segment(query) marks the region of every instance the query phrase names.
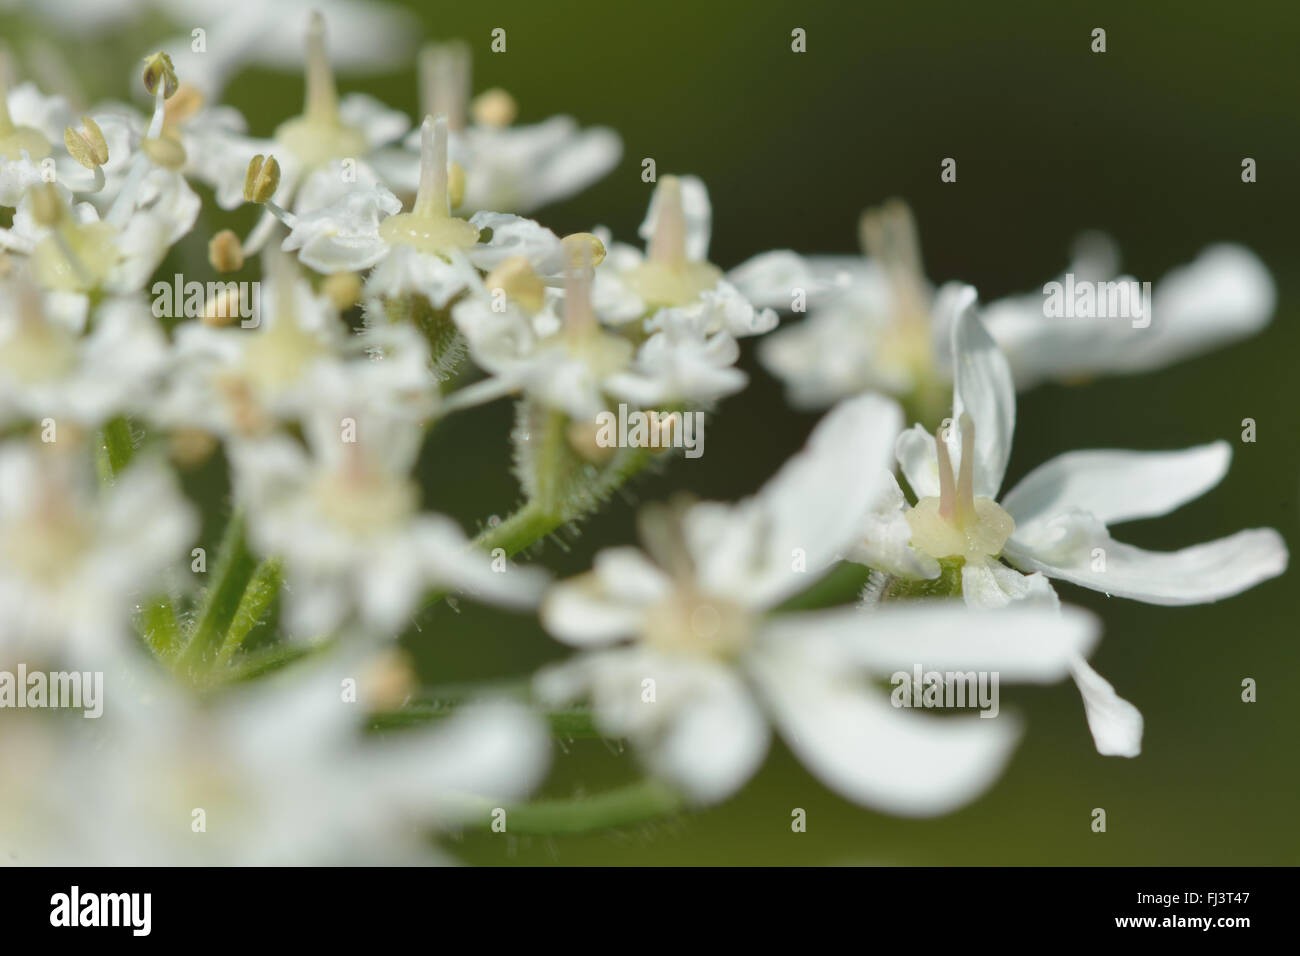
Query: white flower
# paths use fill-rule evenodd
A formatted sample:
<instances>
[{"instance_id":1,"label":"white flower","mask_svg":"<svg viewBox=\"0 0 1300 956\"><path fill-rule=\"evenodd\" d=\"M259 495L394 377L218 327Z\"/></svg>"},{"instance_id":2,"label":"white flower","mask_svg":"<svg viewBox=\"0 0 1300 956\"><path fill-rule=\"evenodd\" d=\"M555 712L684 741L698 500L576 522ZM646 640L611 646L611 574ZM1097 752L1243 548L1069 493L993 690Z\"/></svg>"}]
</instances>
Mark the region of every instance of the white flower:
<instances>
[{"instance_id":1,"label":"white flower","mask_svg":"<svg viewBox=\"0 0 1300 956\"><path fill-rule=\"evenodd\" d=\"M578 421L590 421L618 399L638 406L707 405L744 387L748 378L735 366L740 347L726 330L702 331L698 314L665 309L646 325L649 336L637 346L628 336L600 324L591 306L592 269L579 259L588 249L579 243L563 294L547 290L523 257L509 260L483 280L472 283L473 293L453 306L452 317L467 339L472 357L491 377L464 389L447 400L453 406L477 403L520 389Z\"/></svg>"},{"instance_id":2,"label":"white flower","mask_svg":"<svg viewBox=\"0 0 1300 956\"><path fill-rule=\"evenodd\" d=\"M302 262L321 272L357 271L376 266L366 283L365 296L369 302L418 294L440 309L470 285L477 269L489 270L512 256L521 255L538 268L554 273L562 262L560 239L535 222L506 214L478 212L468 221L450 215L446 119L427 117L421 128L422 148L421 186L411 211L403 213L400 201L373 176L339 192L333 200L308 214L295 217L282 248L298 252Z\"/></svg>"},{"instance_id":3,"label":"white flower","mask_svg":"<svg viewBox=\"0 0 1300 956\"><path fill-rule=\"evenodd\" d=\"M798 291L813 305L807 319L766 337L759 347L760 361L786 384L789 400L800 408L817 408L870 388L910 397L932 393L951 381L950 328L951 298L960 287L949 282L936 293L923 272L914 222L905 204L895 201L863 214L860 232L865 258L767 253L737 267L730 275L734 283L756 303L789 309ZM1254 333L1268 323L1276 296L1270 274L1253 254L1239 245L1216 245L1154 285L1149 327L1136 327L1130 318L1055 318L1044 315L1044 292L1012 297L988 305L985 314L988 331L1010 359L1017 389L1023 390L1041 381L1152 370ZM1079 245L1070 271L1078 281L1099 282L1116 280L1116 252L1109 240L1088 235Z\"/></svg>"},{"instance_id":4,"label":"white flower","mask_svg":"<svg viewBox=\"0 0 1300 956\"><path fill-rule=\"evenodd\" d=\"M142 411L164 369L167 352L165 336L142 299L137 296L107 298L87 317L85 298L40 292L25 276L13 282L0 282L0 422L55 420L93 429L116 415Z\"/></svg>"},{"instance_id":5,"label":"white flower","mask_svg":"<svg viewBox=\"0 0 1300 956\"><path fill-rule=\"evenodd\" d=\"M423 113L448 116L451 137L450 154L465 172L463 207L469 211L492 210L524 214L576 194L616 167L623 149L615 131L602 127L581 129L571 116L555 116L536 124L513 125L517 107L512 97L501 88L487 90L470 103L470 52L463 43L455 42L425 47L420 58L422 106ZM391 187L402 193L414 193L418 185L421 144L417 133L409 134L401 150L385 150L374 160Z\"/></svg>"},{"instance_id":6,"label":"white flower","mask_svg":"<svg viewBox=\"0 0 1300 956\"><path fill-rule=\"evenodd\" d=\"M417 420L431 413L437 400L428 368L428 347L414 328L390 324L356 335L350 334L327 296L315 292L285 254L268 255L267 278L258 301L251 304L256 327L244 328L233 302L227 310L233 327L214 328L201 321L183 322L176 330L168 380L149 416L163 427L194 427L225 437L254 437L304 418L319 405L323 390L331 387L362 396L385 413Z\"/></svg>"},{"instance_id":7,"label":"white flower","mask_svg":"<svg viewBox=\"0 0 1300 956\"><path fill-rule=\"evenodd\" d=\"M984 323L1007 357L1019 390L1046 379L1067 379L1106 374L1129 374L1154 370L1261 332L1273 315L1276 298L1275 286L1267 268L1251 251L1236 243L1209 246L1191 263L1172 270L1153 286L1148 328L1122 317L1044 318L1044 293L1038 292L992 302L984 311ZM1086 236L1076 247L1075 260L1067 270L1077 282L1134 282L1132 276L1118 276L1114 246L1106 237Z\"/></svg>"},{"instance_id":8,"label":"white flower","mask_svg":"<svg viewBox=\"0 0 1300 956\"><path fill-rule=\"evenodd\" d=\"M143 172L131 193L149 204L142 207L132 202L109 211L125 213L104 220L89 202L72 203L72 195L64 185L43 183L33 187L24 195L15 212L11 230L0 230L0 244L19 254L29 263L32 276L44 289L81 297L86 306L95 294L124 294L141 290L174 243L192 227L198 208L198 199L180 177L165 169ZM41 218L36 217L37 192L41 208Z\"/></svg>"},{"instance_id":9,"label":"white flower","mask_svg":"<svg viewBox=\"0 0 1300 956\"><path fill-rule=\"evenodd\" d=\"M1020 733L1015 719L935 719L896 710L872 680L920 663L942 669L999 671L1008 680L1049 681L1065 676L1074 657L1089 652L1097 634L1095 621L1083 612L1022 609L1023 614L973 615L958 606L916 606L872 612L851 608L801 613L768 613L815 581L850 543L854 524L868 508L901 417L896 405L869 394L834 409L814 432L807 449L791 460L755 497L735 505L695 504L673 519L649 516L642 535L657 564L632 547L601 551L590 574L555 586L542 606L543 623L556 637L585 650L576 659L540 673L535 686L544 699L557 703L588 695L602 733L631 738L649 767L702 803L726 799L754 773L767 750L769 715L810 770L846 798L893 813L917 816L945 812L973 798L997 777Z\"/></svg>"},{"instance_id":10,"label":"white flower","mask_svg":"<svg viewBox=\"0 0 1300 956\"><path fill-rule=\"evenodd\" d=\"M997 501L1010 453L1015 420L1015 392L1007 361L974 314L975 290L967 288L956 304L951 347L955 357L954 416L958 425L939 428L940 442L919 425L899 436L896 457L918 502L910 509L900 492L877 500L853 559L906 576L909 561L916 576L938 578L943 565L960 575L961 592L968 606L997 607L1022 600L1054 602L1047 576L1113 595L1164 605L1200 604L1235 595L1285 570L1288 550L1276 530L1253 529L1173 552L1152 552L1112 539L1108 525L1166 514L1220 483L1232 454L1226 441L1175 452L1086 451L1063 454L1039 467ZM1078 683L1085 695L1106 682L1088 671ZM1100 748L1112 731L1092 725ZM1094 702L1089 708L1090 720L1108 713ZM1123 752L1137 752L1132 734Z\"/></svg>"},{"instance_id":11,"label":"white flower","mask_svg":"<svg viewBox=\"0 0 1300 956\"><path fill-rule=\"evenodd\" d=\"M194 161L195 174L214 188L219 206L233 209L244 201L243 191L250 161L257 155L274 155L282 171L274 202L298 215L306 215L338 197L349 184L339 163L348 161L348 177L355 173L358 182L375 181L367 161L381 147L401 137L410 125L407 117L367 95L354 93L339 99L325 45L325 20L318 12L312 14L307 33L306 75L306 101L303 113L280 124L271 140L230 135L214 136L206 144L204 158ZM275 230L275 217L269 208L244 244L246 255L259 251Z\"/></svg>"},{"instance_id":12,"label":"white flower","mask_svg":"<svg viewBox=\"0 0 1300 956\"><path fill-rule=\"evenodd\" d=\"M410 475L424 435L423 427L365 404L365 395L350 396L341 381L322 380L318 409L302 423L308 447L284 435L230 444L236 499L248 510L250 539L257 552L282 558L286 569L288 630L301 638L316 639L355 623L378 638L397 633L425 594L437 587L463 589L476 598L511 607L527 607L536 602L546 576L538 569L507 566L472 548L456 522L440 514L419 511L419 489Z\"/></svg>"},{"instance_id":13,"label":"white flower","mask_svg":"<svg viewBox=\"0 0 1300 956\"><path fill-rule=\"evenodd\" d=\"M668 320L662 316L666 310L681 310L688 314L691 322L707 335L723 330L735 337L765 333L777 325L777 315L770 309L756 309L707 258L711 231L711 208L705 186L696 176L664 176L655 187L647 215L638 232L648 242L645 254L628 245L604 241L609 253L597 270L593 298L594 309L604 322L619 323L649 318L648 329Z\"/></svg>"},{"instance_id":14,"label":"white flower","mask_svg":"<svg viewBox=\"0 0 1300 956\"><path fill-rule=\"evenodd\" d=\"M137 602L167 588L161 574L185 558L198 521L169 471L155 460L134 461L108 488L98 488L88 449L66 436L42 446L13 441L0 445L0 655L10 660L63 660L78 668L99 664L128 649L131 618Z\"/></svg>"},{"instance_id":15,"label":"white flower","mask_svg":"<svg viewBox=\"0 0 1300 956\"><path fill-rule=\"evenodd\" d=\"M195 700L185 689L157 682L141 671L105 674L107 705L101 719L49 722L6 720L0 730L0 755L34 771L10 778L0 799L0 843L9 862L30 865L273 865L448 862L428 841L435 828L489 820L492 808L523 797L543 776L550 743L536 718L516 705L497 702L473 704L436 726L385 738L364 732L358 704L342 700L342 680L359 678L358 670L334 659L233 692L216 702Z\"/></svg>"}]
</instances>

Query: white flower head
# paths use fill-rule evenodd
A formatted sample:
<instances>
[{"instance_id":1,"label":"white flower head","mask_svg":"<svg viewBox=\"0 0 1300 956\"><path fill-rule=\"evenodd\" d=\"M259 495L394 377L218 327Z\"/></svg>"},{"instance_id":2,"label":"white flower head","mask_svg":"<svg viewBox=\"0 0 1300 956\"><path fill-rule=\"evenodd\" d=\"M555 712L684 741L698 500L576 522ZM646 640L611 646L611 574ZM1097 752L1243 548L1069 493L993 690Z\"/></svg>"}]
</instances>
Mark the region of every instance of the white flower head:
<instances>
[{"instance_id":1,"label":"white flower head","mask_svg":"<svg viewBox=\"0 0 1300 956\"><path fill-rule=\"evenodd\" d=\"M631 738L649 767L702 803L729 797L754 773L767 750L770 718L811 771L838 792L857 802L897 814L928 815L947 811L973 798L996 779L1020 733L1016 720L936 720L896 710L872 681L920 661L942 668L996 670L1010 680L1049 681L1064 677L1076 655L1087 654L1096 638L1096 622L1083 612L1023 609L1024 614L971 615L959 606L939 605L870 612L853 608L801 613L771 613L782 601L809 586L852 542L848 527L869 508L902 415L890 401L870 394L837 406L815 430L807 449L791 460L755 497L737 505L695 504L671 520L651 514L643 524L643 537L654 561L633 547L600 552L591 573L555 586L542 606L543 623L557 638L584 649L574 660L539 674L536 688L545 699L557 702L588 696L602 732Z\"/></svg>"},{"instance_id":2,"label":"white flower head","mask_svg":"<svg viewBox=\"0 0 1300 956\"><path fill-rule=\"evenodd\" d=\"M960 593L970 607L1000 607L1019 600L1055 602L1048 578L1060 579L1105 593L1163 605L1201 604L1235 595L1284 571L1288 557L1284 541L1273 529L1253 529L1172 552L1152 552L1113 539L1109 525L1165 514L1216 486L1227 470L1231 449L1222 441L1178 452L1083 451L1064 454L1034 470L1010 491L999 495L1010 454L1015 421L1015 390L1008 363L975 314L975 290L967 288L958 302L951 332L955 371L953 421L932 435L919 425L898 437L897 461L918 501L910 507L900 493L881 500L866 522L853 559L900 574L936 578L944 566L960 577ZM1078 682L1085 693L1106 683L1091 673ZM1104 707L1089 706L1089 720L1106 716ZM1137 742L1130 732L1128 746L1114 752L1136 753ZM1132 720L1134 712L1125 715L1140 740L1140 718ZM1113 733L1093 725L1099 744Z\"/></svg>"},{"instance_id":3,"label":"white flower head","mask_svg":"<svg viewBox=\"0 0 1300 956\"><path fill-rule=\"evenodd\" d=\"M428 371L428 346L413 328L387 325L355 336L346 329L336 307L325 294L318 294L289 257L275 249L265 256L267 280L252 307L254 326L213 327L202 321L185 322L176 329L169 379L150 416L164 427L192 427L225 437L257 437L304 418L319 405L322 390L329 387L366 396L366 400L393 416L416 420L431 414L437 398Z\"/></svg>"},{"instance_id":4,"label":"white flower head","mask_svg":"<svg viewBox=\"0 0 1300 956\"><path fill-rule=\"evenodd\" d=\"M365 404L364 396L350 397L338 381L321 380L323 401L303 423L307 447L284 435L231 444L236 496L249 513L250 540L260 553L282 558L286 570L288 630L302 639L316 639L353 625L381 639L397 633L427 593L441 587L465 590L471 597L510 607L527 607L536 602L546 575L536 568L494 567L491 556L473 549L457 524L446 516L420 510L420 491L410 474L425 434L420 424Z\"/></svg>"}]
</instances>

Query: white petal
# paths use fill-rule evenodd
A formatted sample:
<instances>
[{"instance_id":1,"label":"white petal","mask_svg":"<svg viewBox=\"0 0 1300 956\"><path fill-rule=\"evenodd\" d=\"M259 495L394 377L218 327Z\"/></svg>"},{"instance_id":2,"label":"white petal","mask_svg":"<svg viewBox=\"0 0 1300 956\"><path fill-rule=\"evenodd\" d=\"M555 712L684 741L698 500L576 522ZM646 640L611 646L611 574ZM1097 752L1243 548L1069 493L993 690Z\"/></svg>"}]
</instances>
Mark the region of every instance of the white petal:
<instances>
[{"instance_id":1,"label":"white petal","mask_svg":"<svg viewBox=\"0 0 1300 956\"><path fill-rule=\"evenodd\" d=\"M957 601L918 601L866 610L845 608L782 615L767 623L764 633L777 642L797 644L808 658L838 652L853 663L881 676L913 669L918 663L928 670L997 672L1006 681L1048 683L1065 678L1076 655L1090 655L1100 636L1100 620L1081 608L1019 604L1000 611L976 612Z\"/></svg>"},{"instance_id":2,"label":"white petal","mask_svg":"<svg viewBox=\"0 0 1300 956\"><path fill-rule=\"evenodd\" d=\"M702 803L715 803L727 798L742 787L758 769L767 751L770 735L767 722L744 683L727 671L718 670L710 681L698 685L688 700L683 702L660 742L647 753L646 758L653 770L682 786L693 799Z\"/></svg>"},{"instance_id":3,"label":"white petal","mask_svg":"<svg viewBox=\"0 0 1300 956\"><path fill-rule=\"evenodd\" d=\"M1023 530L1018 528L1007 544L1003 557L1022 569L1036 571L1111 595L1164 605L1205 604L1240 593L1285 571L1289 554L1280 535L1272 529L1249 529L1221 539L1172 552L1152 552L1113 540L1101 524L1086 514L1076 513Z\"/></svg>"},{"instance_id":4,"label":"white petal","mask_svg":"<svg viewBox=\"0 0 1300 956\"><path fill-rule=\"evenodd\" d=\"M1073 510L1088 512L1107 525L1135 519L1161 516L1202 495L1221 481L1231 460L1231 449L1226 441L1218 442L1174 452L1153 452L1094 450L1065 453L1036 468L1003 497L1002 504L1020 526Z\"/></svg>"},{"instance_id":5,"label":"white petal","mask_svg":"<svg viewBox=\"0 0 1300 956\"><path fill-rule=\"evenodd\" d=\"M1098 751L1101 755L1135 757L1140 754L1144 725L1142 714L1136 707L1116 694L1112 685L1103 678L1080 656L1072 665L1073 676L1083 699L1088 724Z\"/></svg>"},{"instance_id":6,"label":"white petal","mask_svg":"<svg viewBox=\"0 0 1300 956\"><path fill-rule=\"evenodd\" d=\"M1267 268L1250 250L1240 245L1220 244L1204 250L1195 261L1172 271L1155 286L1152 307L1152 325L1156 333L1149 346L1138 353L1131 367L1135 371L1159 367L1254 334L1267 325L1272 316L1276 301L1275 286Z\"/></svg>"},{"instance_id":7,"label":"white petal","mask_svg":"<svg viewBox=\"0 0 1300 956\"><path fill-rule=\"evenodd\" d=\"M951 308L958 314L953 329L952 343L954 366L954 420L964 412L970 415L975 425L974 494L996 499L1011 451L1015 420L1015 390L1007 360L975 314L975 291L968 287L962 293L953 295Z\"/></svg>"},{"instance_id":8,"label":"white petal","mask_svg":"<svg viewBox=\"0 0 1300 956\"><path fill-rule=\"evenodd\" d=\"M1018 721L1005 711L996 719L957 717L935 718L894 708L881 690L832 669L807 665L791 645L782 653L766 654L755 662L754 672L787 743L806 766L829 787L854 802L900 816L930 816L949 812L977 797L1001 774L1022 732Z\"/></svg>"},{"instance_id":9,"label":"white petal","mask_svg":"<svg viewBox=\"0 0 1300 956\"><path fill-rule=\"evenodd\" d=\"M635 548L624 547L604 550L597 555L593 571L557 584L547 593L541 608L542 623L550 633L569 644L577 646L609 643L634 636L640 631L646 606L664 598L672 588L665 574Z\"/></svg>"},{"instance_id":10,"label":"white petal","mask_svg":"<svg viewBox=\"0 0 1300 956\"><path fill-rule=\"evenodd\" d=\"M705 582L717 582L726 594L733 589L724 583L744 579L744 601L750 606L769 607L812 584L816 574L851 549L885 477L889 452L901 422L901 410L892 400L870 393L837 405L815 428L806 447L788 461L755 497L735 507L734 529L727 533L730 543L720 542L706 553L695 549ZM802 552L804 569L795 570L795 558Z\"/></svg>"}]
</instances>

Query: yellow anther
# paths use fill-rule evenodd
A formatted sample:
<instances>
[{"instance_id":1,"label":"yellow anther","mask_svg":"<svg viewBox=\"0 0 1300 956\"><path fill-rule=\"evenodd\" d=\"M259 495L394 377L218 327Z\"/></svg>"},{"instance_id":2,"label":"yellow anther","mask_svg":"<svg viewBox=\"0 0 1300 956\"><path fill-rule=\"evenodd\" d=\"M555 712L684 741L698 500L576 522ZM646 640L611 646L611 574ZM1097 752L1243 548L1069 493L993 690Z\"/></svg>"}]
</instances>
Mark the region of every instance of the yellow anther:
<instances>
[{"instance_id":1,"label":"yellow anther","mask_svg":"<svg viewBox=\"0 0 1300 956\"><path fill-rule=\"evenodd\" d=\"M475 123L481 126L500 128L509 126L517 116L517 104L513 97L502 88L492 88L478 95L471 104L471 113Z\"/></svg>"},{"instance_id":2,"label":"yellow anther","mask_svg":"<svg viewBox=\"0 0 1300 956\"><path fill-rule=\"evenodd\" d=\"M64 139L67 150L78 163L88 169L94 170L108 162L109 155L106 140L100 128L91 117L85 115L82 119L82 127L79 131L70 126L65 128Z\"/></svg>"},{"instance_id":3,"label":"yellow anther","mask_svg":"<svg viewBox=\"0 0 1300 956\"><path fill-rule=\"evenodd\" d=\"M244 266L244 257L241 241L230 228L219 232L213 236L209 243L208 249L209 261L215 270L222 273L236 272Z\"/></svg>"},{"instance_id":4,"label":"yellow anther","mask_svg":"<svg viewBox=\"0 0 1300 956\"><path fill-rule=\"evenodd\" d=\"M145 88L151 95L155 95L161 83L163 90L164 99L169 99L174 96L179 88L179 83L170 57L164 52L159 52L145 59L145 68L143 76Z\"/></svg>"},{"instance_id":5,"label":"yellow anther","mask_svg":"<svg viewBox=\"0 0 1300 956\"><path fill-rule=\"evenodd\" d=\"M322 290L330 300L336 309L343 311L350 309L360 301L363 287L361 280L358 274L354 272L340 272L331 274L324 279L321 286Z\"/></svg>"},{"instance_id":6,"label":"yellow anther","mask_svg":"<svg viewBox=\"0 0 1300 956\"><path fill-rule=\"evenodd\" d=\"M525 256L514 256L507 259L490 272L485 279L485 287L494 295L498 289L510 300L517 303L530 312L538 312L544 304L544 284L534 271Z\"/></svg>"},{"instance_id":7,"label":"yellow anther","mask_svg":"<svg viewBox=\"0 0 1300 956\"><path fill-rule=\"evenodd\" d=\"M280 181L280 166L273 156L265 156L258 154L249 162L243 194L245 201L261 204L271 200L275 193Z\"/></svg>"},{"instance_id":8,"label":"yellow anther","mask_svg":"<svg viewBox=\"0 0 1300 956\"><path fill-rule=\"evenodd\" d=\"M604 259L606 255L606 249L602 241L592 233L575 233L564 237L562 241L566 254L566 263L570 265L577 265L584 262L593 267L599 265Z\"/></svg>"}]
</instances>

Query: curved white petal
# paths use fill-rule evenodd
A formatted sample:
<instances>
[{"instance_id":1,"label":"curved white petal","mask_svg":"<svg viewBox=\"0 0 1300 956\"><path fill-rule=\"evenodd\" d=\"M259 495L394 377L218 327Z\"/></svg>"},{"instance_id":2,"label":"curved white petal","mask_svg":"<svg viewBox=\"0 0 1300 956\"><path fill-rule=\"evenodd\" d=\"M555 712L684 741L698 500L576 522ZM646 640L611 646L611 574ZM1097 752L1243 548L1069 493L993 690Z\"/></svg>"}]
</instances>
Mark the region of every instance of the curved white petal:
<instances>
[{"instance_id":1,"label":"curved white petal","mask_svg":"<svg viewBox=\"0 0 1300 956\"><path fill-rule=\"evenodd\" d=\"M998 672L1004 681L1050 683L1066 677L1076 656L1090 654L1100 637L1101 623L1094 615L1080 608L1021 604L999 611L978 614L957 601L917 601L865 610L845 608L781 615L767 623L764 633L772 642L796 647L806 657L832 659L836 655L875 674L886 675L921 664L925 669Z\"/></svg>"},{"instance_id":2,"label":"curved white petal","mask_svg":"<svg viewBox=\"0 0 1300 956\"><path fill-rule=\"evenodd\" d=\"M793 456L755 497L727 510L729 521L713 524L722 540L696 541L693 545L703 584L739 598L748 607L770 607L810 585L820 571L851 549L883 481L890 449L901 423L901 411L894 401L872 393L839 404L815 428L805 449Z\"/></svg>"},{"instance_id":3,"label":"curved white petal","mask_svg":"<svg viewBox=\"0 0 1300 956\"><path fill-rule=\"evenodd\" d=\"M1011 450L1015 420L1015 392L1011 372L1006 359L975 313L976 294L973 288L968 287L951 297L951 308L958 314L951 333L954 368L954 419L958 420L963 413L969 414L975 425L974 491L977 496L996 498L1002 482Z\"/></svg>"},{"instance_id":4,"label":"curved white petal","mask_svg":"<svg viewBox=\"0 0 1300 956\"><path fill-rule=\"evenodd\" d=\"M1135 706L1117 695L1112 685L1098 673L1080 656L1073 662L1072 673L1083 700L1087 721L1098 752L1107 756L1137 757L1140 753L1144 726L1142 714Z\"/></svg>"},{"instance_id":5,"label":"curved white petal","mask_svg":"<svg viewBox=\"0 0 1300 956\"><path fill-rule=\"evenodd\" d=\"M1003 497L1001 504L1021 526L1073 510L1088 512L1107 525L1140 518L1155 517L1171 512L1217 485L1225 475L1232 456L1228 442L1221 441L1173 452L1093 450L1064 453L1034 469Z\"/></svg>"},{"instance_id":6,"label":"curved white petal","mask_svg":"<svg viewBox=\"0 0 1300 956\"><path fill-rule=\"evenodd\" d=\"M1240 593L1285 571L1289 555L1282 537L1272 529L1250 529L1210 542L1171 552L1152 552L1113 540L1101 524L1087 514L1076 513L1034 526L1028 530L1017 528L1004 550L1004 558L1022 569L1040 571L1044 574L1112 595L1163 605L1184 605L1208 603Z\"/></svg>"},{"instance_id":7,"label":"curved white petal","mask_svg":"<svg viewBox=\"0 0 1300 956\"><path fill-rule=\"evenodd\" d=\"M792 644L784 653L766 653L753 662L753 671L785 740L808 769L832 789L856 803L901 816L930 816L950 812L978 796L999 777L1022 733L1019 721L1004 711L996 720L971 717L931 717L893 707L884 692L831 668L808 666Z\"/></svg>"}]
</instances>

